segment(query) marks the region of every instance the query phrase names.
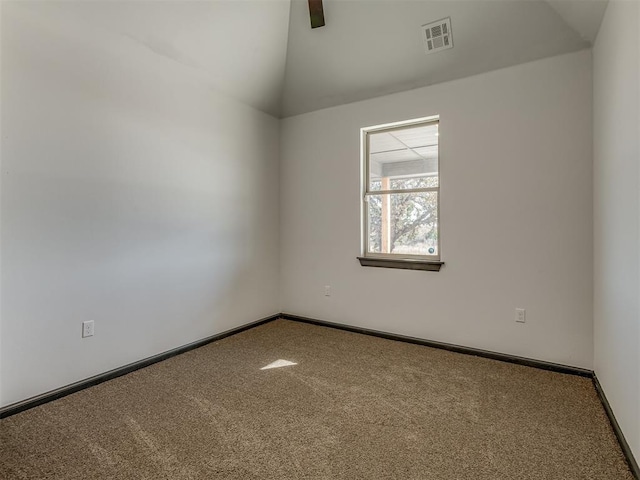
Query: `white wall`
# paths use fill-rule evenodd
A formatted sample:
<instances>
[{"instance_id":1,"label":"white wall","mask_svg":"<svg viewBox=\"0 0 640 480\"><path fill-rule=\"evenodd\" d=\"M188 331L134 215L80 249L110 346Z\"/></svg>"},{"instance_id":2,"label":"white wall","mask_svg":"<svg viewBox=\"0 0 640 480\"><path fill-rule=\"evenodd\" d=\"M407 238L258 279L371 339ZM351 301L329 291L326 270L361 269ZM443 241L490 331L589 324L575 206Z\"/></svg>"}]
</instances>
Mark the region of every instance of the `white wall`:
<instances>
[{"instance_id":1,"label":"white wall","mask_svg":"<svg viewBox=\"0 0 640 480\"><path fill-rule=\"evenodd\" d=\"M281 311L278 294L278 195L279 121L211 90L194 72L121 35L57 17L39 15L37 9L2 2L2 33L1 120L2 124L1 225L2 245L1 368L2 406ZM95 319L95 337L81 340L81 321Z\"/></svg>"},{"instance_id":2,"label":"white wall","mask_svg":"<svg viewBox=\"0 0 640 480\"><path fill-rule=\"evenodd\" d=\"M281 139L281 280L283 312L588 368L592 367L592 118L591 51L580 51L456 81L292 117L283 121ZM359 128L436 114L441 117L441 221L443 268L439 273L361 267L356 259L360 249ZM527 308L527 324L514 323L514 308ZM323 285L332 285L332 297L324 297Z\"/></svg>"},{"instance_id":3,"label":"white wall","mask_svg":"<svg viewBox=\"0 0 640 480\"><path fill-rule=\"evenodd\" d=\"M636 458L640 460L640 205L640 8L638 2L612 0L607 9L594 49L594 277L595 371L627 440Z\"/></svg>"}]
</instances>

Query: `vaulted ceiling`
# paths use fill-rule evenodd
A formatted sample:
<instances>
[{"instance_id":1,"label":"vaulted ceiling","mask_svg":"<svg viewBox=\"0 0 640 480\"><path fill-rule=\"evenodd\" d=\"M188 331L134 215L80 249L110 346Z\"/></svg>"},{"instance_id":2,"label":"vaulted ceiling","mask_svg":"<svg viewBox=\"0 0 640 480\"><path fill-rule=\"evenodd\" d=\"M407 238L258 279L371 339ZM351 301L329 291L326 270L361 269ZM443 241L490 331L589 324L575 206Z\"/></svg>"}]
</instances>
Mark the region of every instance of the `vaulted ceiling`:
<instances>
[{"instance_id":1,"label":"vaulted ceiling","mask_svg":"<svg viewBox=\"0 0 640 480\"><path fill-rule=\"evenodd\" d=\"M288 116L468 76L546 57L588 48L596 35L606 7L606 0L324 0L326 27L310 29L307 0L282 0L68 1L49 0L45 2L22 2L20 6L69 23L79 21L149 48L150 54L160 55L205 78L215 89L274 116ZM426 56L422 42L420 26L450 16L454 48Z\"/></svg>"},{"instance_id":2,"label":"vaulted ceiling","mask_svg":"<svg viewBox=\"0 0 640 480\"><path fill-rule=\"evenodd\" d=\"M468 76L589 47L602 18L605 3L591 0L552 0L553 4L542 0L324 0L326 27L310 30L306 2L293 0L291 7L287 61L281 113L287 116ZM454 48L426 55L421 39L420 26L450 16Z\"/></svg>"}]
</instances>

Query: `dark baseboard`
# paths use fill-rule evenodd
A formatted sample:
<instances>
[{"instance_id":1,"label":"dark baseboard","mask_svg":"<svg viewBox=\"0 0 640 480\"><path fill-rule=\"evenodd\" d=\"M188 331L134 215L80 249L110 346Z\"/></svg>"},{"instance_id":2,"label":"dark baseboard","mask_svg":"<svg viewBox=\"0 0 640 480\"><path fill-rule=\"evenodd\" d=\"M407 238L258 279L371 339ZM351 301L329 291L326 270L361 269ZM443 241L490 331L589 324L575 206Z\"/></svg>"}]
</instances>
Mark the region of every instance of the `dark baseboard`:
<instances>
[{"instance_id":1,"label":"dark baseboard","mask_svg":"<svg viewBox=\"0 0 640 480\"><path fill-rule=\"evenodd\" d=\"M630 469L636 480L640 480L640 469L616 419L595 373L590 370L532 359L451 344L373 330L360 327L350 326L301 316L285 313L279 317L289 320L348 331L398 341L442 349L458 353L483 357L561 373L575 375L593 379L594 386L615 434Z\"/></svg>"},{"instance_id":2,"label":"dark baseboard","mask_svg":"<svg viewBox=\"0 0 640 480\"><path fill-rule=\"evenodd\" d=\"M636 480L640 480L640 468L632 452L616 419L609 403L595 373L594 372L593 379L594 387L603 406L612 428L616 436L631 472Z\"/></svg>"},{"instance_id":3,"label":"dark baseboard","mask_svg":"<svg viewBox=\"0 0 640 480\"><path fill-rule=\"evenodd\" d=\"M594 375L591 370L522 357L490 351L413 337L385 332L359 327L351 326L285 313L282 313L280 317L285 319L354 332L392 340L416 344L446 350L453 352L483 357L506 362L567 374L576 375L590 378Z\"/></svg>"},{"instance_id":4,"label":"dark baseboard","mask_svg":"<svg viewBox=\"0 0 640 480\"><path fill-rule=\"evenodd\" d=\"M275 320L281 316L277 314L247 324L170 350L83 380L74 383L40 395L0 408L0 419L5 418L85 389L127 374L167 359L252 328Z\"/></svg>"},{"instance_id":5,"label":"dark baseboard","mask_svg":"<svg viewBox=\"0 0 640 480\"><path fill-rule=\"evenodd\" d=\"M320 320L286 313L271 316L176 348L60 388L29 399L0 408L0 419L13 415L129 373L227 337L275 320L279 318L331 328L398 341L447 350L453 352L483 357L556 372L592 378L594 386L632 473L636 480L640 480L640 469L616 419L595 373L590 370L490 351L412 337Z\"/></svg>"}]
</instances>

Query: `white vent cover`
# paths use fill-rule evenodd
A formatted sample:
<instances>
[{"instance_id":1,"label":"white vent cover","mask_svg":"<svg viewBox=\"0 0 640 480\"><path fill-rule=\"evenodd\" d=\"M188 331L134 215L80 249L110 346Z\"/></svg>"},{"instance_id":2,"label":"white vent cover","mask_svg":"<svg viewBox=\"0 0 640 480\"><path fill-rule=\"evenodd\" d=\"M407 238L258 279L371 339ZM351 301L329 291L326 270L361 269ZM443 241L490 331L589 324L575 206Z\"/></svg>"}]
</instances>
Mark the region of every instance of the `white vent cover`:
<instances>
[{"instance_id":1,"label":"white vent cover","mask_svg":"<svg viewBox=\"0 0 640 480\"><path fill-rule=\"evenodd\" d=\"M452 48L453 46L450 17L422 26L422 37L424 42L426 53L429 54L442 50Z\"/></svg>"}]
</instances>

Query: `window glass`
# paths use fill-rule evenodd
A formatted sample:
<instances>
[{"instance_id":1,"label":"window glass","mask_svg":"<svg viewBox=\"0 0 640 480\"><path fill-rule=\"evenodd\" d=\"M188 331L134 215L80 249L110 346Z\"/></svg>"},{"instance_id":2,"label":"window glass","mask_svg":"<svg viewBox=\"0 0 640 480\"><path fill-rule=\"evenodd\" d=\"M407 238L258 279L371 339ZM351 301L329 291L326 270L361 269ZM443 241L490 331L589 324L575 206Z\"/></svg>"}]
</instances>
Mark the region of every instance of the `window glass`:
<instances>
[{"instance_id":1,"label":"window glass","mask_svg":"<svg viewBox=\"0 0 640 480\"><path fill-rule=\"evenodd\" d=\"M439 121L434 119L422 121L409 121L406 125L396 124L387 128L379 126L363 130L366 154L364 159L365 165L364 230L364 255L400 258L424 257L438 261L440 255L439 230Z\"/></svg>"}]
</instances>

